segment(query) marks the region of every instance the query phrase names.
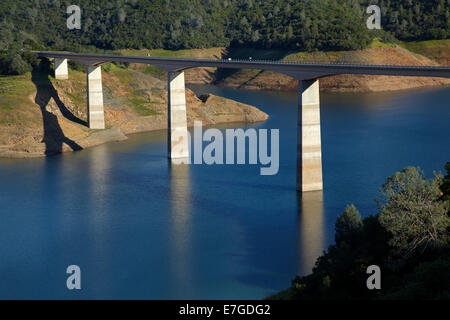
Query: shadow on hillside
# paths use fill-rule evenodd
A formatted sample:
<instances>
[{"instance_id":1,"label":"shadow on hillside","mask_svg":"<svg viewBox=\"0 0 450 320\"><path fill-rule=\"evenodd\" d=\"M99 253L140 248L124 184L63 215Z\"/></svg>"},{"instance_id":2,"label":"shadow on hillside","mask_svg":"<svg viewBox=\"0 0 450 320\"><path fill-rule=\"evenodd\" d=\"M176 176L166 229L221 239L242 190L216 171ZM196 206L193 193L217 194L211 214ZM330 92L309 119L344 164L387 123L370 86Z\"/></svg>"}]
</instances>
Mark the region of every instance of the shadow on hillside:
<instances>
[{"instance_id":1,"label":"shadow on hillside","mask_svg":"<svg viewBox=\"0 0 450 320\"><path fill-rule=\"evenodd\" d=\"M32 82L35 84L37 92L35 99L35 103L39 105L42 113L43 121L44 136L42 142L44 142L46 146L45 155L51 155L61 153L65 142L73 151L81 150L83 148L72 140L66 137L59 124L57 116L47 110L46 108L52 98L55 102L64 117L71 121L84 125L86 125L86 122L78 118L71 113L60 99L56 90L48 77L48 72L46 68L41 66L41 70L37 69L32 71Z\"/></svg>"}]
</instances>

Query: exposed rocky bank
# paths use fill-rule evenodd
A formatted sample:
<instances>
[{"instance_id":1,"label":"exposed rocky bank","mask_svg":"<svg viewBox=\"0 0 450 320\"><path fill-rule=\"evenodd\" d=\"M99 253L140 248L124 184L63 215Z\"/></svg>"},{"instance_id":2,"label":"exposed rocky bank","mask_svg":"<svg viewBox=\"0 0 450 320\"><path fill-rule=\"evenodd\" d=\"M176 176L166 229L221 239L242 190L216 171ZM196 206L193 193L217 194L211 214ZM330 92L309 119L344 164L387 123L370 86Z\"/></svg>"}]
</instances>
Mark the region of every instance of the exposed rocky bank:
<instances>
[{"instance_id":1,"label":"exposed rocky bank","mask_svg":"<svg viewBox=\"0 0 450 320\"><path fill-rule=\"evenodd\" d=\"M16 77L10 83L28 94L22 99L13 96L21 93L13 90L0 101L0 139L0 157L12 157L16 158L37 157L82 149L113 141L125 140L129 134L167 128L167 89L165 83L153 77L131 70L116 69L103 73L106 130L91 130L86 127L86 111L85 98L86 94L85 75L79 72L69 71L70 80L55 80L43 74L24 75L14 84ZM266 120L269 116L255 107L213 95L198 97L188 88L186 92L188 125L192 127L195 120L200 120L205 125L236 122L251 123ZM1 108L3 104L9 104L12 108ZM26 85L24 90L20 85Z\"/></svg>"}]
</instances>

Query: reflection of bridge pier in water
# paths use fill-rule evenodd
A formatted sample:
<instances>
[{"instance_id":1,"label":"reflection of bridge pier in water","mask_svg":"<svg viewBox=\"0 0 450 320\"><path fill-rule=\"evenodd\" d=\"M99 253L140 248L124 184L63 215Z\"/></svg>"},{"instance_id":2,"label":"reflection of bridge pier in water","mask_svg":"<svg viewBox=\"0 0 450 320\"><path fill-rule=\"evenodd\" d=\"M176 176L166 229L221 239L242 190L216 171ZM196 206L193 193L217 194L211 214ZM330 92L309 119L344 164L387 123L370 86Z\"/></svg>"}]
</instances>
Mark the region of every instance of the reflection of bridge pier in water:
<instances>
[{"instance_id":1,"label":"reflection of bridge pier in water","mask_svg":"<svg viewBox=\"0 0 450 320\"><path fill-rule=\"evenodd\" d=\"M298 194L299 224L299 266L299 274L309 274L314 266L316 260L322 253L324 249L325 241L324 208L323 210L323 191L315 191Z\"/></svg>"},{"instance_id":2,"label":"reflection of bridge pier in water","mask_svg":"<svg viewBox=\"0 0 450 320\"><path fill-rule=\"evenodd\" d=\"M192 241L191 237L192 221L190 183L190 166L181 162L180 159L169 160L170 193L170 203L169 207L170 219L170 243L172 247L170 261L170 267L176 279L178 288L187 294L192 291L191 284L194 283L192 279L193 272L192 268L193 264L192 259Z\"/></svg>"},{"instance_id":3,"label":"reflection of bridge pier in water","mask_svg":"<svg viewBox=\"0 0 450 320\"><path fill-rule=\"evenodd\" d=\"M101 252L106 244L105 231L104 226L108 224L108 220L111 218L110 213L111 211L109 206L110 204L109 198L110 192L110 181L109 183L111 165L107 145L102 145L90 151L87 158L86 169L89 174L87 176L86 190L88 193L89 206L92 210L89 217L91 221L91 225L93 229L93 234L99 235L95 239L95 247Z\"/></svg>"}]
</instances>

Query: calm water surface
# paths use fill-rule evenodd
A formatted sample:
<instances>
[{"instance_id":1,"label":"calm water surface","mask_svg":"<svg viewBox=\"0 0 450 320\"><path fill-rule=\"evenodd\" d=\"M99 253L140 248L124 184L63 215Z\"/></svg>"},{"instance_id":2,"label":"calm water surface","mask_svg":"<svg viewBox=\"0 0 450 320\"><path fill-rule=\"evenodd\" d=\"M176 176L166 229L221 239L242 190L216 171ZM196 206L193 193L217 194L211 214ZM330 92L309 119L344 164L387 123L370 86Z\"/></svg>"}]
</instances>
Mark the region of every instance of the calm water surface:
<instances>
[{"instance_id":1,"label":"calm water surface","mask_svg":"<svg viewBox=\"0 0 450 320\"><path fill-rule=\"evenodd\" d=\"M252 126L258 128L280 128L280 170L277 176L259 176L259 166L209 166L205 165L171 166L166 157L166 132L156 132L132 136L127 142L109 144L70 154L42 159L20 160L0 160L0 298L122 298L181 299L262 298L289 286L293 276L310 272L316 258L333 240L334 220L347 204L354 203L364 216L376 212L375 200L379 188L388 176L408 165L420 165L429 177L433 170L442 170L446 161L450 161L450 88L386 94L322 94L321 101L324 183L324 192L297 194L295 190L296 154L296 111L297 97L295 93L239 91L208 86L191 87L198 93L210 92L257 106L271 116L268 121ZM72 264L80 265L82 272L82 291L66 290L66 267Z\"/></svg>"}]
</instances>

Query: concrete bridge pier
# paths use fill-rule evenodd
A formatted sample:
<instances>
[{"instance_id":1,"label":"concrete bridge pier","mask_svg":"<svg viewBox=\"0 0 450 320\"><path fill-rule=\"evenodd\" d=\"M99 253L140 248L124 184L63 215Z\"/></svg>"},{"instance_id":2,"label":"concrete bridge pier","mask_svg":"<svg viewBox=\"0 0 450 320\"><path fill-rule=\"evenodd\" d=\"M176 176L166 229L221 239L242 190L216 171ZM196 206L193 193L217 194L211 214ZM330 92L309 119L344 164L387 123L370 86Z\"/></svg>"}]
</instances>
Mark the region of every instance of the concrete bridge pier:
<instances>
[{"instance_id":1,"label":"concrete bridge pier","mask_svg":"<svg viewBox=\"0 0 450 320\"><path fill-rule=\"evenodd\" d=\"M68 79L68 70L67 59L55 58L54 61L54 65L55 79L65 80Z\"/></svg>"},{"instance_id":2,"label":"concrete bridge pier","mask_svg":"<svg viewBox=\"0 0 450 320\"><path fill-rule=\"evenodd\" d=\"M189 158L187 123L185 88L185 83L184 72L180 72L169 72L168 77L168 157L172 159Z\"/></svg>"},{"instance_id":3,"label":"concrete bridge pier","mask_svg":"<svg viewBox=\"0 0 450 320\"><path fill-rule=\"evenodd\" d=\"M312 80L299 80L299 95L298 114L297 137L297 190L301 192L323 190L322 171L321 136L320 115L319 79Z\"/></svg>"},{"instance_id":4,"label":"concrete bridge pier","mask_svg":"<svg viewBox=\"0 0 450 320\"><path fill-rule=\"evenodd\" d=\"M103 102L102 78L101 73L101 65L88 65L86 70L87 78L87 117L88 127L92 129L105 129L104 111Z\"/></svg>"}]
</instances>

